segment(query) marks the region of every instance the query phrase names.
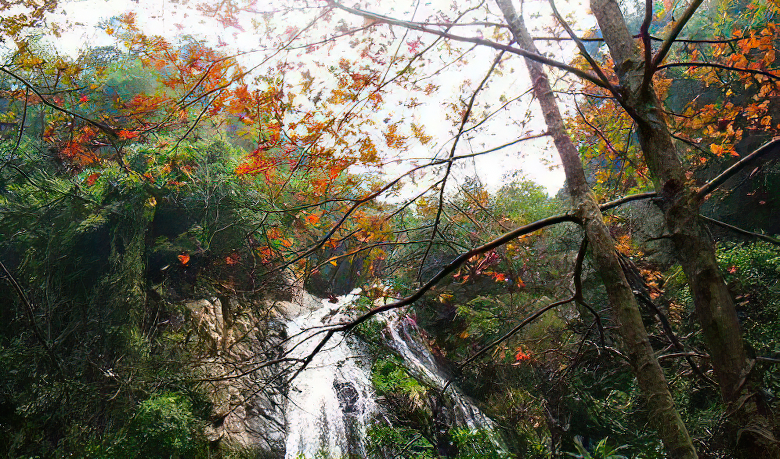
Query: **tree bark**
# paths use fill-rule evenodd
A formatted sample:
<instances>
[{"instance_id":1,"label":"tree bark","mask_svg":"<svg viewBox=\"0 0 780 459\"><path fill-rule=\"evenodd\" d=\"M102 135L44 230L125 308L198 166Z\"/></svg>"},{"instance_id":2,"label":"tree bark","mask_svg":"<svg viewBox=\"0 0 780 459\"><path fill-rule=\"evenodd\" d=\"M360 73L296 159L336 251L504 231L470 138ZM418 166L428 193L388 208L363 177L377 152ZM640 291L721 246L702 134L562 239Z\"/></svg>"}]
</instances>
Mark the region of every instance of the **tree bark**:
<instances>
[{"instance_id":1,"label":"tree bark","mask_svg":"<svg viewBox=\"0 0 780 459\"><path fill-rule=\"evenodd\" d=\"M676 409L663 372L654 354L644 327L638 305L617 258L615 250L615 244L603 220L601 212L587 182L578 152L566 129L548 78L539 62L525 59L533 85L534 94L541 106L546 123L562 161L573 206L585 229L594 259L596 268L605 286L610 306L618 323L622 343L650 411L650 417L671 458L697 458L696 452L687 430ZM517 14L510 0L496 0L516 41L521 48L538 54L521 16Z\"/></svg>"}]
</instances>

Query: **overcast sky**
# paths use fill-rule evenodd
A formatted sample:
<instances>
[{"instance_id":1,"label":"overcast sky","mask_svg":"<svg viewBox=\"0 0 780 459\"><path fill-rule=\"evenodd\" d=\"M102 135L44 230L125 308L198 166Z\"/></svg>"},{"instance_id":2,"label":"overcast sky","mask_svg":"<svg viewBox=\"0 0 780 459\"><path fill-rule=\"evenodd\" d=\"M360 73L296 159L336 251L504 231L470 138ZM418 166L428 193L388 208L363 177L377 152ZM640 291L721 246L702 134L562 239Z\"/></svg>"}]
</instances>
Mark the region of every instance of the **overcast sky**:
<instances>
[{"instance_id":1,"label":"overcast sky","mask_svg":"<svg viewBox=\"0 0 780 459\"><path fill-rule=\"evenodd\" d=\"M270 1L252 13L242 13L240 25L244 30L227 26L198 12L196 1L139 0L135 2L111 0L65 0L60 5L60 10L51 19L66 31L54 44L72 56L85 47L114 44L114 39L97 26L101 23L129 11L136 13L138 25L149 34L157 34L172 38L179 34L195 35L226 51L260 50L243 59L242 65L251 66L264 56L263 46L268 43L253 29L253 22L262 22L262 8L270 12L279 6ZM426 145L410 143L409 149L403 153L408 159L447 155L455 128L453 121L445 118L446 111L441 102L455 96L466 100L471 93L462 84L467 79L472 81L472 89L483 77L496 53L491 49L481 48L465 56L469 64L440 68L448 62L445 56L438 63L435 55L430 62L431 80L441 87L429 98L407 93L397 88L392 89L395 100L389 97L387 110L396 118L411 119L425 127L426 134L433 136L433 141ZM556 153L547 138L522 143L462 165L456 172L457 179L476 174L480 180L491 188L497 188L511 173L523 176L542 184L552 195L563 185L563 174L558 165ZM459 143L458 154L467 154L501 145L518 137L543 131L544 127L535 103L527 94L509 105L508 109L471 134L469 140ZM515 98L527 92L529 85L523 61L513 56L504 67L502 75L493 77L490 84L479 97L476 114L489 112L502 104L498 100ZM449 0L421 1L416 3L398 0L378 2L386 13L398 18L423 20L439 8L446 10L455 3ZM346 40L328 50L326 54L301 54L300 59L337 60L340 54L353 52ZM297 15L273 15L280 19L279 32L296 20L303 25L315 11L303 12ZM586 10L582 3L559 1L558 8L581 18ZM413 111L393 110L393 105L413 95L423 103ZM526 1L525 10L544 13L547 2ZM571 56L571 49L550 48L550 52L559 60L562 54ZM360 24L361 19L343 15L351 24ZM390 173L400 172L409 166L410 162L405 162ZM464 29L457 32L466 35L483 32ZM523 117L530 108L534 115L530 122ZM550 25L541 20L533 19L529 24ZM416 36L412 34L404 37L407 42ZM538 30L536 34L549 35L545 30ZM395 29L396 38L405 32ZM284 58L293 59L297 55L287 54ZM376 114L387 119L387 112ZM493 11L498 11L494 4L490 6Z\"/></svg>"}]
</instances>

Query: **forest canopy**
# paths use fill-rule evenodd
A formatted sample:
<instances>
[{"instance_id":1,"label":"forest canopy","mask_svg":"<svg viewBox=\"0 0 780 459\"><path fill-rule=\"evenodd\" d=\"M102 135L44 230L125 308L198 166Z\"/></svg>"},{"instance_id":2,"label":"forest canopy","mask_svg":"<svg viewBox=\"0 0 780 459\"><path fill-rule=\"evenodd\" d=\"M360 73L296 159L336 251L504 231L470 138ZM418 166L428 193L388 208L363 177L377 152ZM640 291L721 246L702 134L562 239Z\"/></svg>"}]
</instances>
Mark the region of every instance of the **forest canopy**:
<instances>
[{"instance_id":1,"label":"forest canopy","mask_svg":"<svg viewBox=\"0 0 780 459\"><path fill-rule=\"evenodd\" d=\"M0 450L14 457L260 457L260 451L238 448L216 434L231 411L215 393L248 374L260 388L285 387L342 333L365 340L372 356L371 378L387 419L367 432L368 451L375 457L573 457L772 458L780 456L778 404L780 349L780 67L780 8L773 0L593 1L354 2L306 1L138 2L106 9L99 1L16 1L0 3ZM460 388L495 422L496 438L437 422L438 394L382 342L391 310L418 328L428 348ZM280 313L272 305L305 290L328 301L359 288L360 300L338 312L339 321L307 332L315 350L304 358L291 358ZM219 306L208 319L192 305L205 299Z\"/></svg>"}]
</instances>

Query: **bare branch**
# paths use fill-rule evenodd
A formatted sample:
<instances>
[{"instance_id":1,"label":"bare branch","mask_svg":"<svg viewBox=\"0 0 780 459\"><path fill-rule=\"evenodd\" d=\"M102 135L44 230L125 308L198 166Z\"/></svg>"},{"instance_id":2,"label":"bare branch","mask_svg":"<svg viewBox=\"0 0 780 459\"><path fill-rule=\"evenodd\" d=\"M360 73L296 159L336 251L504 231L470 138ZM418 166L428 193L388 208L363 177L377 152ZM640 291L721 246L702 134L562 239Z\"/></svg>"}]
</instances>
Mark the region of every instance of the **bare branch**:
<instances>
[{"instance_id":1,"label":"bare branch","mask_svg":"<svg viewBox=\"0 0 780 459\"><path fill-rule=\"evenodd\" d=\"M780 246L780 239L774 238L770 236L759 233L753 232L728 224L724 222L707 217L703 215L699 215L700 218L707 222L730 230L746 236L756 238L770 243L775 245Z\"/></svg>"},{"instance_id":2,"label":"bare branch","mask_svg":"<svg viewBox=\"0 0 780 459\"><path fill-rule=\"evenodd\" d=\"M78 114L47 100L42 93L37 90L37 88L22 77L10 71L4 66L0 66L0 71L6 74L20 82L29 90L39 97L42 103L47 106L56 110L83 121L97 128L108 135L112 139L116 138L116 132L111 128L103 124Z\"/></svg>"},{"instance_id":3,"label":"bare branch","mask_svg":"<svg viewBox=\"0 0 780 459\"><path fill-rule=\"evenodd\" d=\"M644 49L645 65L645 71L644 73L642 87L645 88L651 79L653 73L652 56L652 46L649 32L649 28L652 21L653 13L653 0L645 0L645 15L640 30L640 37L641 37Z\"/></svg>"},{"instance_id":4,"label":"bare branch","mask_svg":"<svg viewBox=\"0 0 780 459\"><path fill-rule=\"evenodd\" d=\"M675 67L708 67L751 74L762 75L773 80L780 81L780 77L770 72L761 70L730 66L716 63L702 62L679 62L675 63L671 63L658 66L656 70Z\"/></svg>"},{"instance_id":5,"label":"bare branch","mask_svg":"<svg viewBox=\"0 0 780 459\"><path fill-rule=\"evenodd\" d=\"M22 140L26 122L30 88L27 86L25 94L25 99L23 108L23 112L19 128L17 139L14 147L8 155L4 164L0 168L0 173L8 164L8 162L12 160L20 146Z\"/></svg>"},{"instance_id":6,"label":"bare branch","mask_svg":"<svg viewBox=\"0 0 780 459\"><path fill-rule=\"evenodd\" d=\"M329 4L334 7L353 14L380 22L407 28L435 35L456 41L471 43L492 48L531 59L538 62L567 71L600 87L605 87L599 78L581 70L538 54L529 52L522 49L480 38L460 36L413 23L345 6L335 1L330 1Z\"/></svg>"},{"instance_id":7,"label":"bare branch","mask_svg":"<svg viewBox=\"0 0 780 459\"><path fill-rule=\"evenodd\" d=\"M446 265L424 285L410 295L387 305L377 307L357 318L340 326L337 330L347 331L371 318L379 313L409 305L421 298L424 294L440 282L443 278L452 273L473 257L490 251L520 236L532 233L545 227L565 222L579 223L578 219L570 212L536 221L510 231L487 243L462 254Z\"/></svg>"},{"instance_id":8,"label":"bare branch","mask_svg":"<svg viewBox=\"0 0 780 459\"><path fill-rule=\"evenodd\" d=\"M0 262L0 266L7 280L11 285L25 308L25 312L28 318L33 333L38 341L43 347L57 369L62 372L59 362L51 347L45 338L35 319L34 310L33 306L16 280L2 262Z\"/></svg>"},{"instance_id":9,"label":"bare branch","mask_svg":"<svg viewBox=\"0 0 780 459\"><path fill-rule=\"evenodd\" d=\"M656 198L658 196L656 192L646 192L642 193L628 196L615 200L599 205L600 210L603 212L619 206L626 203L639 200L650 199Z\"/></svg>"},{"instance_id":10,"label":"bare branch","mask_svg":"<svg viewBox=\"0 0 780 459\"><path fill-rule=\"evenodd\" d=\"M704 0L693 0L675 25L668 36L661 45L659 50L654 57L650 71L651 74L657 69L662 68L658 65L663 61L680 33L701 4Z\"/></svg>"},{"instance_id":11,"label":"bare branch","mask_svg":"<svg viewBox=\"0 0 780 459\"><path fill-rule=\"evenodd\" d=\"M697 199L702 200L720 186L729 178L736 174L753 161L758 158L765 155L780 152L780 137L778 137L760 147L751 153L741 159L712 180L700 187L696 194Z\"/></svg>"},{"instance_id":12,"label":"bare branch","mask_svg":"<svg viewBox=\"0 0 780 459\"><path fill-rule=\"evenodd\" d=\"M548 1L557 20L564 28L568 34L575 43L583 56L587 61L593 70L602 81L605 87L617 98L619 98L619 94L614 86L610 83L608 78L595 60L588 52L584 44L576 35L569 25L561 15L557 9L553 0Z\"/></svg>"},{"instance_id":13,"label":"bare branch","mask_svg":"<svg viewBox=\"0 0 780 459\"><path fill-rule=\"evenodd\" d=\"M554 308L570 302L575 301L574 296L566 299L557 301L539 309L525 319L505 334L484 347L458 365L459 370L463 368L484 354L491 349L505 341L518 332L527 325L542 316L546 312Z\"/></svg>"},{"instance_id":14,"label":"bare branch","mask_svg":"<svg viewBox=\"0 0 780 459\"><path fill-rule=\"evenodd\" d=\"M600 342L602 347L606 347L605 340L605 332L601 318L597 311L591 305L584 301L582 281L581 275L588 242L587 237L584 237L577 255L575 263L575 267L573 275L575 289L574 298L577 303L585 307L594 317L595 322L598 328L600 336ZM588 336L586 335L583 339Z\"/></svg>"},{"instance_id":15,"label":"bare branch","mask_svg":"<svg viewBox=\"0 0 780 459\"><path fill-rule=\"evenodd\" d=\"M439 191L439 204L432 231L430 244L427 246L419 266L418 275L418 280L421 280L422 272L433 244L439 225L444 202L444 196L447 180L451 172L456 149L472 111L477 96L484 87L505 53L502 51L497 55L487 73L471 96L467 108L462 117L458 133L455 137L451 148L444 176L441 181L441 187Z\"/></svg>"}]
</instances>

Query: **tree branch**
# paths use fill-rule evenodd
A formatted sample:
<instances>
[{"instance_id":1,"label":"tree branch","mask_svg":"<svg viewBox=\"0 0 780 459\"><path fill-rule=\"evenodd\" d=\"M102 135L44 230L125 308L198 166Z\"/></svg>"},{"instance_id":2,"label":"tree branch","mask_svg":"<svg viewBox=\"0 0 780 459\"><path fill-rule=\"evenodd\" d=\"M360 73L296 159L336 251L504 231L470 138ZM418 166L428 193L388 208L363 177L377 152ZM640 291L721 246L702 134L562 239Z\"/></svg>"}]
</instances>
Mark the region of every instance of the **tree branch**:
<instances>
[{"instance_id":1,"label":"tree branch","mask_svg":"<svg viewBox=\"0 0 780 459\"><path fill-rule=\"evenodd\" d=\"M710 218L703 215L699 215L700 218L707 222L730 230L735 232L746 236L756 238L768 242L775 245L780 246L780 239L774 238L770 236L754 232L749 231L726 223L721 221Z\"/></svg>"},{"instance_id":2,"label":"tree branch","mask_svg":"<svg viewBox=\"0 0 780 459\"><path fill-rule=\"evenodd\" d=\"M575 262L575 267L573 275L575 289L574 298L576 302L586 308L593 315L599 331L601 346L605 348L605 333L601 318L597 311L589 304L584 299L582 280L581 275L587 248L587 237L584 237L577 255Z\"/></svg>"},{"instance_id":3,"label":"tree branch","mask_svg":"<svg viewBox=\"0 0 780 459\"><path fill-rule=\"evenodd\" d=\"M656 192L647 192L628 196L599 205L600 210L603 212L619 206L626 203L639 200L650 199L656 198L658 196Z\"/></svg>"},{"instance_id":4,"label":"tree branch","mask_svg":"<svg viewBox=\"0 0 780 459\"><path fill-rule=\"evenodd\" d=\"M696 193L696 198L702 200L720 186L728 179L740 171L749 164L756 159L767 154L776 153L780 152L780 136L766 143L731 166L719 175L698 189Z\"/></svg>"},{"instance_id":5,"label":"tree branch","mask_svg":"<svg viewBox=\"0 0 780 459\"><path fill-rule=\"evenodd\" d=\"M456 35L406 21L400 20L377 14L345 6L338 2L332 0L328 3L333 7L355 15L381 22L435 35L455 41L466 42L489 47L527 58L569 72L598 86L607 88L599 78L581 70L538 54L529 52L522 49L479 38L471 37L467 37Z\"/></svg>"},{"instance_id":6,"label":"tree branch","mask_svg":"<svg viewBox=\"0 0 780 459\"><path fill-rule=\"evenodd\" d=\"M36 338L43 347L59 372L62 373L62 369L57 358L48 342L46 340L35 319L34 308L26 296L23 290L16 280L2 262L0 262L0 266L6 278L11 285L24 306L26 314L30 323L30 326Z\"/></svg>"},{"instance_id":7,"label":"tree branch","mask_svg":"<svg viewBox=\"0 0 780 459\"><path fill-rule=\"evenodd\" d=\"M652 21L653 11L653 0L645 0L645 15L640 30L640 37L641 37L644 49L645 63L645 71L644 73L642 87L646 88L652 76L654 69L652 63L652 48L649 30L650 25Z\"/></svg>"},{"instance_id":8,"label":"tree branch","mask_svg":"<svg viewBox=\"0 0 780 459\"><path fill-rule=\"evenodd\" d=\"M780 77L770 72L754 69L735 67L716 63L702 62L679 62L675 63L671 63L658 66L656 70L675 67L708 67L732 71L761 75L776 81L780 81Z\"/></svg>"},{"instance_id":9,"label":"tree branch","mask_svg":"<svg viewBox=\"0 0 780 459\"><path fill-rule=\"evenodd\" d=\"M578 38L567 22L566 22L557 9L553 0L548 0L552 10L557 20L575 43L583 56L587 61L593 70L603 82L605 88L607 88L614 97L619 98L619 94L614 86L610 83L608 78L595 60L588 52L582 41Z\"/></svg>"},{"instance_id":10,"label":"tree branch","mask_svg":"<svg viewBox=\"0 0 780 459\"><path fill-rule=\"evenodd\" d=\"M456 149L472 111L477 96L484 87L505 53L502 51L497 55L487 73L471 96L466 110L463 114L458 133L455 137L451 148L444 176L441 181L441 187L439 191L439 204L434 221L433 229L431 235L431 241L427 246L423 256L421 260L418 272L418 280L421 280L423 270L437 233L444 204L444 196L447 180L451 172Z\"/></svg>"},{"instance_id":11,"label":"tree branch","mask_svg":"<svg viewBox=\"0 0 780 459\"><path fill-rule=\"evenodd\" d=\"M665 58L675 41L677 37L701 4L703 0L693 0L681 17L677 22L667 38L664 40L654 58L652 63L651 74L657 69L660 69L659 65Z\"/></svg>"},{"instance_id":12,"label":"tree branch","mask_svg":"<svg viewBox=\"0 0 780 459\"><path fill-rule=\"evenodd\" d=\"M527 325L541 316L546 312L558 306L575 301L575 297L573 295L572 297L554 302L546 306L539 309L525 319L505 334L499 338L484 347L458 365L458 369L462 369L467 365L486 353L486 352L505 341L518 332Z\"/></svg>"},{"instance_id":13,"label":"tree branch","mask_svg":"<svg viewBox=\"0 0 780 459\"><path fill-rule=\"evenodd\" d=\"M457 270L463 264L473 257L490 251L518 237L558 223L569 222L579 223L578 219L570 212L536 221L532 223L515 229L483 245L462 254L446 265L432 278L412 294L395 302L375 308L357 318L338 327L336 331L347 331L366 321L379 313L409 305L421 298L424 294L440 282L443 278Z\"/></svg>"}]
</instances>

